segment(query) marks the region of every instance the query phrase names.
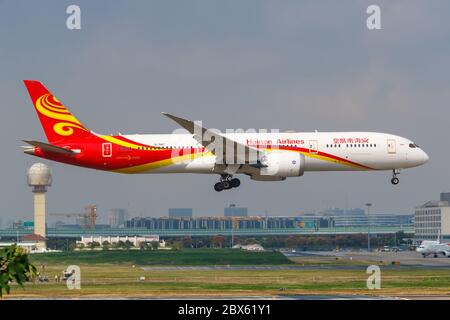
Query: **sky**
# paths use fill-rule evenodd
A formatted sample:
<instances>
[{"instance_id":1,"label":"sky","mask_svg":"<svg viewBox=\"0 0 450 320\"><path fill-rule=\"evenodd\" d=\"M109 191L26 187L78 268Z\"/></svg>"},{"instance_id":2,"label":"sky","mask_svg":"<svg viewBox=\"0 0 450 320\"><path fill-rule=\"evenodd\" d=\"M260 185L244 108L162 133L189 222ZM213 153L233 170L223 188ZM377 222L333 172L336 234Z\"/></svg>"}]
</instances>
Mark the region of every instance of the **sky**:
<instances>
[{"instance_id":1,"label":"sky","mask_svg":"<svg viewBox=\"0 0 450 320\"><path fill-rule=\"evenodd\" d=\"M169 207L192 207L197 216L223 215L223 208L231 204L248 207L251 214L290 215L333 207L361 207L371 201L373 213L412 213L415 206L439 197L440 191L450 191L448 122L450 115L450 24L448 17L450 2L446 0L342 1L191 0L129 1L40 1L0 0L0 134L2 138L0 177L0 221L32 220L32 193L26 182L26 169L36 161L51 165L54 179L47 196L47 211L51 213L82 212L85 204L97 204L100 216L105 218L110 208L125 207L135 216L163 216ZM212 188L218 177L213 175L120 175L49 162L21 153L22 139L46 140L23 84L22 79L39 79L90 129L100 133L171 133L178 125L161 115L163 110L194 120L202 120L205 126L224 130L228 128L254 128L307 131L371 131L392 133L412 139L424 149L431 158L425 166L402 171L397 187L390 184L391 172L310 173L281 182L255 182L244 176L238 189L217 193ZM373 3L381 7L381 30L367 30L367 7ZM81 30L68 30L66 8L73 3L81 7Z\"/></svg>"}]
</instances>

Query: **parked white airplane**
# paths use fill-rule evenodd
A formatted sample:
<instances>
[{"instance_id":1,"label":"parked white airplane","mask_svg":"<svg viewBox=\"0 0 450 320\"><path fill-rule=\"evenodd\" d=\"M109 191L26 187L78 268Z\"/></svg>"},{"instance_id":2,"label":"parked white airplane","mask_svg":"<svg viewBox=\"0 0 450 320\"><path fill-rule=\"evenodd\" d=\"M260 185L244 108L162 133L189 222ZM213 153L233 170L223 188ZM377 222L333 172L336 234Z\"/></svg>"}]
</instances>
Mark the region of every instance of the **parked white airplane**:
<instances>
[{"instance_id":1,"label":"parked white airplane","mask_svg":"<svg viewBox=\"0 0 450 320\"><path fill-rule=\"evenodd\" d=\"M122 173L198 173L217 174L221 176L220 181L213 186L217 192L240 186L240 180L231 177L236 174L247 174L252 180L265 181L280 181L290 177L302 176L306 171L347 171L392 170L393 174L391 181L394 185L399 183L398 175L400 169L415 167L426 163L429 157L418 145L408 139L393 134L365 132L335 132L235 133L221 133L207 129L198 123L165 113L163 113L190 133L183 134L100 135L89 130L71 114L69 110L38 81L24 80L48 141L23 140L32 146L25 149L25 153L51 160L93 169Z\"/></svg>"},{"instance_id":2,"label":"parked white airplane","mask_svg":"<svg viewBox=\"0 0 450 320\"><path fill-rule=\"evenodd\" d=\"M436 259L440 254L444 257L450 257L450 244L445 243L441 243L438 239L438 241L434 241L424 240L416 250L418 252L422 254L424 258L428 256L429 255L433 255Z\"/></svg>"}]
</instances>

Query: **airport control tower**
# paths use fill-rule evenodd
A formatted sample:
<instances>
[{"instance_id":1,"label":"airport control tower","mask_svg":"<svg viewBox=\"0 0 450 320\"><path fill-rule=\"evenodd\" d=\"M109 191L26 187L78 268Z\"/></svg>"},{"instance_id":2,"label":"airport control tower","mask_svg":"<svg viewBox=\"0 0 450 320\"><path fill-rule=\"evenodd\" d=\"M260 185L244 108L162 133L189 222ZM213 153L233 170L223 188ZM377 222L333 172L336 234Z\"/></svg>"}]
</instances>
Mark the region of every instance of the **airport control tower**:
<instances>
[{"instance_id":1,"label":"airport control tower","mask_svg":"<svg viewBox=\"0 0 450 320\"><path fill-rule=\"evenodd\" d=\"M46 249L45 237L46 239L46 205L45 194L47 191L47 187L51 185L52 181L52 177L50 168L46 164L40 163L33 164L28 170L27 175L28 186L33 187L34 199L34 233L36 237L38 249Z\"/></svg>"}]
</instances>

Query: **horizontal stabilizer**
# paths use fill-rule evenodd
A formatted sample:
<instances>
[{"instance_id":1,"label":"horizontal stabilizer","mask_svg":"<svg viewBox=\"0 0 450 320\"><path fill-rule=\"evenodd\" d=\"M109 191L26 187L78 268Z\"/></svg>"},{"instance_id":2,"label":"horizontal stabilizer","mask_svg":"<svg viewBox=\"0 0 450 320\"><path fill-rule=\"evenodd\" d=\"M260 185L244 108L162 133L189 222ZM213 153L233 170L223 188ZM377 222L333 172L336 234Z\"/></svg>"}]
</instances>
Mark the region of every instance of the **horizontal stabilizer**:
<instances>
[{"instance_id":1,"label":"horizontal stabilizer","mask_svg":"<svg viewBox=\"0 0 450 320\"><path fill-rule=\"evenodd\" d=\"M47 143L31 140L23 140L24 142L29 144L35 147L37 147L44 151L49 152L64 154L65 154L69 155L77 153L74 151L56 146Z\"/></svg>"}]
</instances>

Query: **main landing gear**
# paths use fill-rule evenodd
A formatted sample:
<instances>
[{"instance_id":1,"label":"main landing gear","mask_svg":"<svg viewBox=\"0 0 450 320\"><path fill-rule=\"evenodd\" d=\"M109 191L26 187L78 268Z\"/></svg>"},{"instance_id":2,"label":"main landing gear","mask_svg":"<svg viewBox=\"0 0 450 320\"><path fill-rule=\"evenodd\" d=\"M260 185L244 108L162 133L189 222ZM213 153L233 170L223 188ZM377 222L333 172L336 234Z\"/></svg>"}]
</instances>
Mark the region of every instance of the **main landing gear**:
<instances>
[{"instance_id":1,"label":"main landing gear","mask_svg":"<svg viewBox=\"0 0 450 320\"><path fill-rule=\"evenodd\" d=\"M393 176L391 180L391 182L393 185L397 185L399 182L399 178L398 180L397 175L401 172L397 169L394 169L393 172Z\"/></svg>"},{"instance_id":2,"label":"main landing gear","mask_svg":"<svg viewBox=\"0 0 450 320\"><path fill-rule=\"evenodd\" d=\"M219 182L214 185L214 189L218 192L219 192L223 190L228 190L232 188L236 188L240 186L240 180L236 178L232 178L232 176L227 174L223 174L222 176L221 174L220 182Z\"/></svg>"}]
</instances>

